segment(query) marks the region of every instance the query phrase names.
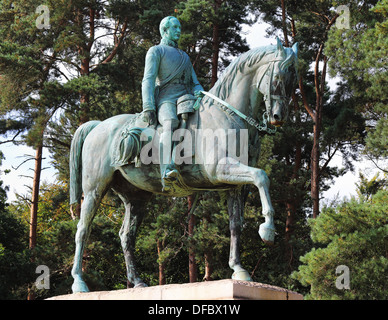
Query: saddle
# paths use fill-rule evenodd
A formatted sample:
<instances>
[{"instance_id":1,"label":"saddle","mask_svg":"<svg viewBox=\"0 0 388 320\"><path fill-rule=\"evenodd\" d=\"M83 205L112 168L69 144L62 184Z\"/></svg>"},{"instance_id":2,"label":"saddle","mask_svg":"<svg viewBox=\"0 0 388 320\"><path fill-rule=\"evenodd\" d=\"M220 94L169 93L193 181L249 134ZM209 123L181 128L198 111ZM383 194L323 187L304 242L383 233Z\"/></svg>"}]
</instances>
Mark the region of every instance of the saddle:
<instances>
[{"instance_id":1,"label":"saddle","mask_svg":"<svg viewBox=\"0 0 388 320\"><path fill-rule=\"evenodd\" d=\"M163 129L161 125L154 126L150 126L142 120L142 112L134 115L126 122L121 131L118 132L114 138L111 150L112 156L112 166L118 167L134 163L136 167L140 167L142 163L140 160L140 153L142 149L147 143L152 142L152 144L157 150L159 147L159 138ZM178 99L177 104L177 116L181 115L185 113L189 115L187 120L181 119L178 129L185 129L185 136L182 136L179 142L173 141L176 147L189 133L194 134L194 130L198 128L199 112L194 110L193 107L197 99L194 95L187 94ZM194 146L190 156L194 157ZM175 163L175 149L173 155L173 160Z\"/></svg>"}]
</instances>

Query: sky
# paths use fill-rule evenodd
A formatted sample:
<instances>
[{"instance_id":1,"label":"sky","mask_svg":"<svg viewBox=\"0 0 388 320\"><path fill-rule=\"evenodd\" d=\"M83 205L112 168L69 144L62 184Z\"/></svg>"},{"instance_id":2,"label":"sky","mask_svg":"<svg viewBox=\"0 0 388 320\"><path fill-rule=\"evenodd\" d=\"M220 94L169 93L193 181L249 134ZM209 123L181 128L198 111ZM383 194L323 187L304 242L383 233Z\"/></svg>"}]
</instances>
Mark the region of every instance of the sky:
<instances>
[{"instance_id":1,"label":"sky","mask_svg":"<svg viewBox=\"0 0 388 320\"><path fill-rule=\"evenodd\" d=\"M27 159L34 156L34 149L22 145L18 146L9 143L0 145L5 158L2 165L0 179L4 181L4 186L9 186L8 197L8 202L15 200L16 198L15 194L27 195L32 184L34 161L30 160L22 164ZM356 195L355 184L358 180L359 171L363 172L368 178L372 178L377 171L372 163L364 159L357 163L355 171L348 173L334 181L330 189L322 194L323 199L323 203L328 203L332 200ZM257 23L251 27L245 26L242 30L245 34L247 41L251 48L273 44L276 44L276 39L265 38L265 31L268 26L264 23ZM43 163L42 167L45 168L41 174L41 182L55 182L56 171L51 167L49 154L46 148L43 151ZM342 167L342 160L341 155L337 155L330 165ZM335 85L335 79L329 79L329 84ZM7 174L2 173L8 169L12 171ZM19 169L15 170L19 165Z\"/></svg>"}]
</instances>

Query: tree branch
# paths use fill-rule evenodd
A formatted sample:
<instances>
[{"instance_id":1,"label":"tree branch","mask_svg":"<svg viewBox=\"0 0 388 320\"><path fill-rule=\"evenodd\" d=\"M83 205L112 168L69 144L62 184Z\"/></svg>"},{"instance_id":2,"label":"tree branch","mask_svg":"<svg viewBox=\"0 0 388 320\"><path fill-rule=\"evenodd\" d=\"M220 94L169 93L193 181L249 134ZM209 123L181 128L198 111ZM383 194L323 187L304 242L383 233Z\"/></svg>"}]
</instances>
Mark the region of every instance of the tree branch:
<instances>
[{"instance_id":1,"label":"tree branch","mask_svg":"<svg viewBox=\"0 0 388 320\"><path fill-rule=\"evenodd\" d=\"M329 17L327 15L321 14L317 12L312 11L310 12L316 15L322 19L323 20L328 22L329 24L330 20Z\"/></svg>"},{"instance_id":2,"label":"tree branch","mask_svg":"<svg viewBox=\"0 0 388 320\"><path fill-rule=\"evenodd\" d=\"M25 130L18 130L14 136L10 139L8 140L0 141L0 146L1 144L10 143L8 142L16 143L15 139L16 141L16 138Z\"/></svg>"},{"instance_id":3,"label":"tree branch","mask_svg":"<svg viewBox=\"0 0 388 320\"><path fill-rule=\"evenodd\" d=\"M123 25L121 29L121 34L118 40L115 32L115 43L114 47L112 51L105 60L101 62L101 64L105 64L110 62L114 57L116 55L120 45L126 34L127 25L128 21L128 18L126 18ZM117 38L117 42L116 40Z\"/></svg>"},{"instance_id":4,"label":"tree branch","mask_svg":"<svg viewBox=\"0 0 388 320\"><path fill-rule=\"evenodd\" d=\"M322 53L324 47L324 43L322 42L318 50L315 61L314 76L314 80L316 95L316 107L318 108L320 104L321 99L320 98L322 94L320 89L319 76L319 64Z\"/></svg>"},{"instance_id":5,"label":"tree branch","mask_svg":"<svg viewBox=\"0 0 388 320\"><path fill-rule=\"evenodd\" d=\"M302 98L302 100L304 107L310 116L313 120L314 122L315 120L315 114L314 110L310 107L308 102L307 99L304 89L303 81L302 76L300 76L299 81L299 87Z\"/></svg>"},{"instance_id":6,"label":"tree branch","mask_svg":"<svg viewBox=\"0 0 388 320\"><path fill-rule=\"evenodd\" d=\"M89 38L89 42L87 46L87 51L90 52L91 50L91 48L95 40L94 38L95 32L95 10L91 8L90 7L89 14L89 21L90 27Z\"/></svg>"},{"instance_id":7,"label":"tree branch","mask_svg":"<svg viewBox=\"0 0 388 320\"><path fill-rule=\"evenodd\" d=\"M12 166L11 165L12 169L17 170L24 164L29 161L34 160L35 160L35 158L31 156L28 157L31 157L27 159L20 163L17 167Z\"/></svg>"},{"instance_id":8,"label":"tree branch","mask_svg":"<svg viewBox=\"0 0 388 320\"><path fill-rule=\"evenodd\" d=\"M376 166L376 168L384 172L384 173L388 173L388 170L381 168L374 160L370 155L366 154L367 158Z\"/></svg>"},{"instance_id":9,"label":"tree branch","mask_svg":"<svg viewBox=\"0 0 388 320\"><path fill-rule=\"evenodd\" d=\"M321 173L325 171L328 165L336 153L339 149L339 145L338 143L335 149L331 155L330 154L328 158L322 167L321 167L319 171L319 175L320 177Z\"/></svg>"}]
</instances>

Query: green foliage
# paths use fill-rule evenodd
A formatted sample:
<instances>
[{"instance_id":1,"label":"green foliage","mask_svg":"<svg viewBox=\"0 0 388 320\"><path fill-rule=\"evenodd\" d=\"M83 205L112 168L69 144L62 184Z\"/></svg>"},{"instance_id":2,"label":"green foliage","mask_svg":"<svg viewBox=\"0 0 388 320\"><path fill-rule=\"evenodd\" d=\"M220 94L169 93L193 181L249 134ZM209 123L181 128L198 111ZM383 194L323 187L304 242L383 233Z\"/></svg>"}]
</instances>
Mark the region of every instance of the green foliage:
<instances>
[{"instance_id":1,"label":"green foliage","mask_svg":"<svg viewBox=\"0 0 388 320\"><path fill-rule=\"evenodd\" d=\"M214 37L214 29L217 25L220 54L220 58L218 62L220 72L230 63L230 57L235 57L249 49L248 45L242 36L241 32L243 23L249 25L253 23L248 17L251 8L248 6L253 2L248 0L240 1L193 0L179 2L177 17L182 22L182 33L180 41L180 45L187 52L190 57L201 84L206 88L210 84L209 73L209 66L215 53L213 37Z\"/></svg>"},{"instance_id":2,"label":"green foliage","mask_svg":"<svg viewBox=\"0 0 388 320\"><path fill-rule=\"evenodd\" d=\"M90 290L94 291L118 288L124 288L126 284L125 267L120 241L118 234L118 225L105 216L101 214L95 218L90 238L85 249L84 260L84 266L85 278ZM55 222L52 228L45 230L41 235L37 246L34 250L35 265L48 265L50 272L50 290L38 290L34 287L36 294L36 298L41 299L52 296L71 293L72 278L71 273L75 244L74 240L76 231L77 221L70 220Z\"/></svg>"},{"instance_id":3,"label":"green foliage","mask_svg":"<svg viewBox=\"0 0 388 320\"><path fill-rule=\"evenodd\" d=\"M306 290L296 281L289 277L291 273L299 267L299 257L309 251L312 247L312 243L308 234L309 229L306 223L306 219L305 212L297 210L292 229L292 236L287 241L285 232L287 212L283 203L274 202L276 235L274 246L268 246L264 244L258 234L259 225L264 222L261 212L262 209L259 204L259 199L254 196L254 192L248 196L248 204L245 209L244 220L245 221L242 236L242 243L241 258L243 264L251 274L253 281L275 285L305 294ZM276 197L271 198L276 201Z\"/></svg>"},{"instance_id":4,"label":"green foliage","mask_svg":"<svg viewBox=\"0 0 388 320\"><path fill-rule=\"evenodd\" d=\"M70 293L72 281L71 272L75 247L75 236L77 221L71 220L69 206L68 191L66 185L60 184L42 185L40 196L40 205L38 215L38 236L37 245L32 252L28 247L28 219L29 211L28 202L22 198L8 206L8 211L2 212L0 216L0 236L1 250L0 259L1 279L1 298L25 299L28 287L34 292L36 299L43 299L51 296ZM94 221L90 239L86 246L84 267L88 284L92 290L100 290L126 288L125 266L118 232L121 226L123 207L113 198L105 198ZM48 266L50 273L50 290L37 290L33 284L38 275L34 271L39 264Z\"/></svg>"},{"instance_id":5,"label":"green foliage","mask_svg":"<svg viewBox=\"0 0 388 320\"><path fill-rule=\"evenodd\" d=\"M28 237L26 225L22 223L19 219L9 212L6 203L6 193L2 186L3 181L0 181L0 299L18 299L26 297L26 290L19 290L19 288L32 279L31 270L32 265L29 260L30 256L28 251L26 250Z\"/></svg>"},{"instance_id":6,"label":"green foliage","mask_svg":"<svg viewBox=\"0 0 388 320\"><path fill-rule=\"evenodd\" d=\"M356 184L357 188L357 193L359 198L370 202L372 199L373 195L374 195L380 190L381 190L388 185L388 180L386 179L380 179L379 177L379 173L378 173L370 180L368 180L361 172L359 173L360 183Z\"/></svg>"},{"instance_id":7,"label":"green foliage","mask_svg":"<svg viewBox=\"0 0 388 320\"><path fill-rule=\"evenodd\" d=\"M388 43L387 14L388 2L383 0L381 1L365 1L361 7L357 7L357 1L351 2L350 21L351 29L331 29L327 43L326 52L332 56L329 62L331 76L337 75L343 79L339 84L340 89L345 95L346 99L353 108L364 115L368 122L365 153L376 158L387 156L387 125L386 116L388 111L386 97L388 96L387 87L388 80L386 71Z\"/></svg>"},{"instance_id":8,"label":"green foliage","mask_svg":"<svg viewBox=\"0 0 388 320\"><path fill-rule=\"evenodd\" d=\"M214 280L228 278L231 276L231 271L228 266L227 262L229 257L229 219L226 202L218 192L206 192L200 196L197 208L194 213L196 217L196 223L191 241L196 255L200 281L205 275L205 263L210 263L212 270L211 278ZM205 261L205 255L209 260L211 261Z\"/></svg>"},{"instance_id":9,"label":"green foliage","mask_svg":"<svg viewBox=\"0 0 388 320\"><path fill-rule=\"evenodd\" d=\"M165 266L166 283L182 283L187 282L186 264L183 262L188 259L184 259L186 245L185 230L185 222L187 209L187 202L185 198L167 198L160 196L155 196L151 202L146 206L147 214L141 227L138 233L138 239L136 245L139 271L143 272L144 279L152 285L158 284L158 264ZM157 244L159 240L159 253ZM182 264L186 265L183 268Z\"/></svg>"},{"instance_id":10,"label":"green foliage","mask_svg":"<svg viewBox=\"0 0 388 320\"><path fill-rule=\"evenodd\" d=\"M18 125L16 129L20 131L28 130L27 134L22 138L23 142L30 146L42 145L43 133L49 120L56 111L61 107L63 91L62 85L58 82L58 78L54 56L52 52L54 35L57 30L41 31L36 26L36 20L38 16L32 8L38 7L42 3L32 0L26 0L15 3L8 1L0 1L0 18L2 22L0 28L0 36L2 40L0 47L0 103L1 107L0 114L3 122L10 122L10 119L14 119ZM5 129L15 130L14 125Z\"/></svg>"},{"instance_id":11,"label":"green foliage","mask_svg":"<svg viewBox=\"0 0 388 320\"><path fill-rule=\"evenodd\" d=\"M315 299L372 299L385 300L388 296L387 280L388 261L387 257L388 233L388 204L387 199L388 195L387 191L380 191L372 197L373 202L352 199L348 202L344 202L336 208L325 208L320 216L311 222L312 238L319 246L300 258L304 265L299 266L299 271L292 276L306 286L311 286L310 295L306 298ZM336 268L341 265L346 265L350 271L350 289L337 289L335 284L337 279Z\"/></svg>"}]
</instances>

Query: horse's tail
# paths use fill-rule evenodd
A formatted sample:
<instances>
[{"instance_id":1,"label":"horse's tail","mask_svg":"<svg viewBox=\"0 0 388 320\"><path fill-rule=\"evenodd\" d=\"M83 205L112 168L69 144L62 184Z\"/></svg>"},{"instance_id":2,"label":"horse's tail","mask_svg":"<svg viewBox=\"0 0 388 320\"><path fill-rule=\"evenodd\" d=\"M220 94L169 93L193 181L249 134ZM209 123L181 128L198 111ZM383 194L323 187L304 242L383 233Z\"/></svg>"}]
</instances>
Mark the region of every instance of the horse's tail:
<instances>
[{"instance_id":1,"label":"horse's tail","mask_svg":"<svg viewBox=\"0 0 388 320\"><path fill-rule=\"evenodd\" d=\"M70 204L80 203L82 195L82 150L83 144L87 136L101 121L89 121L80 126L76 131L73 138L71 143L70 154Z\"/></svg>"}]
</instances>

